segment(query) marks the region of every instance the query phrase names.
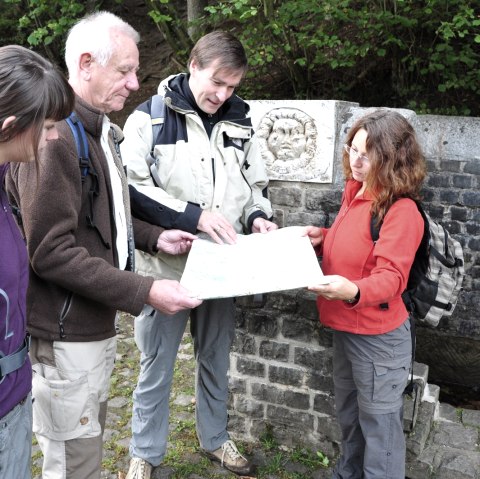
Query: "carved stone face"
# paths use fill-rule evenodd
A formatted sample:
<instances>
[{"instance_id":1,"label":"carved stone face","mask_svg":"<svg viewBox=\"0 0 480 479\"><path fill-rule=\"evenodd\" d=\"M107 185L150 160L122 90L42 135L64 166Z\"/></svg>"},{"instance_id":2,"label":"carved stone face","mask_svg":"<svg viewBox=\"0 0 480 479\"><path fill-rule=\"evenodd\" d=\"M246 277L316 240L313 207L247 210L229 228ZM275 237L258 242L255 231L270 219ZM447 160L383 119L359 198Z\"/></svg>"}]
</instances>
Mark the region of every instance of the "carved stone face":
<instances>
[{"instance_id":1,"label":"carved stone face","mask_svg":"<svg viewBox=\"0 0 480 479\"><path fill-rule=\"evenodd\" d=\"M283 161L287 161L299 158L305 152L306 146L305 128L302 123L295 119L291 118L280 118L275 121L273 125L272 130L267 140L267 144L269 149L274 155L277 160Z\"/></svg>"},{"instance_id":2,"label":"carved stone face","mask_svg":"<svg viewBox=\"0 0 480 479\"><path fill-rule=\"evenodd\" d=\"M260 120L256 129L256 136L261 155L265 163L266 170L270 179L278 179L284 181L331 181L331 161L320 169L321 158L317 157L318 151L317 140L318 136L317 127L314 119L308 114L297 108L283 107L270 109Z\"/></svg>"}]
</instances>

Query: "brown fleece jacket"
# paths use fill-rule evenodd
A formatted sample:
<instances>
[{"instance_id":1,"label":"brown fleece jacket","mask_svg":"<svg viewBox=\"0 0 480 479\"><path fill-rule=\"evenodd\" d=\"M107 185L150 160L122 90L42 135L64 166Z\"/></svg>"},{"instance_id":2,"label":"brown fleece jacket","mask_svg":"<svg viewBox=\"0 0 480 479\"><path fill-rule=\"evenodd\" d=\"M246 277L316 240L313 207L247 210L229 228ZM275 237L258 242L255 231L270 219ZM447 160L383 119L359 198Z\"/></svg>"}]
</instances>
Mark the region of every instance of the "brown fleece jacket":
<instances>
[{"instance_id":1,"label":"brown fleece jacket","mask_svg":"<svg viewBox=\"0 0 480 479\"><path fill-rule=\"evenodd\" d=\"M27 328L34 337L50 340L81 341L96 341L115 336L114 320L117 309L137 316L144 305L154 279L118 269L111 187L108 165L100 143L103 117L101 112L77 97L75 110L84 126L88 140L91 163L98 176L98 195L93 199L94 223L99 231L88 225L86 218L90 213L88 193L92 179L89 174L83 186L76 146L72 133L65 121L58 123L59 139L49 142L42 152L38 166L33 163L12 164L6 184L11 201L19 206L31 265L29 289L27 295ZM158 237L163 229L134 219L135 244L137 248L153 254ZM115 127L119 137L123 137L120 129Z\"/></svg>"}]
</instances>

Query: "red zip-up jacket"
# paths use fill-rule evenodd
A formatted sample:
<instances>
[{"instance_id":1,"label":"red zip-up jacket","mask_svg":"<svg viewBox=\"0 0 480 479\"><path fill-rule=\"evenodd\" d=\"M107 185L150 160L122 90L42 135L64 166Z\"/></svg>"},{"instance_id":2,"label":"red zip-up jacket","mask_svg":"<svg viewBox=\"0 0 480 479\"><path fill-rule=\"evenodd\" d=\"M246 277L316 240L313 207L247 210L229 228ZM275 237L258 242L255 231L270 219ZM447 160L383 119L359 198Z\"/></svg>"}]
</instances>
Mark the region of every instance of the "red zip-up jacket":
<instances>
[{"instance_id":1,"label":"red zip-up jacket","mask_svg":"<svg viewBox=\"0 0 480 479\"><path fill-rule=\"evenodd\" d=\"M382 334L396 329L407 319L408 313L400 295L406 287L410 269L423 234L424 224L421 216L414 201L406 198L396 201L389 209L384 219L376 245L374 245L370 232L372 197L368 192L359 197L355 198L362 185L355 180L347 180L344 198L339 212L331 228L323 230L324 237L323 246L319 252L323 254L322 269L325 275L341 275L354 282L360 290L360 300L354 306L339 300L327 300L319 296L317 302L321 322L332 329L365 335ZM388 308L379 307L384 303L388 303Z\"/></svg>"}]
</instances>

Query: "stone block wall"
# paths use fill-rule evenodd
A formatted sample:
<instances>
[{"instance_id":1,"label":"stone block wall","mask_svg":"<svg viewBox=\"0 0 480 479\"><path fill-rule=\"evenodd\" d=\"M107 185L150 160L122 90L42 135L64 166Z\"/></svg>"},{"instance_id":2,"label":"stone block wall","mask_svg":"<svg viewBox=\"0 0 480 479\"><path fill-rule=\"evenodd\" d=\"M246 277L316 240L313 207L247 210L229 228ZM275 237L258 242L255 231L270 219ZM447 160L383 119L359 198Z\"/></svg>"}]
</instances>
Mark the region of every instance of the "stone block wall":
<instances>
[{"instance_id":1,"label":"stone block wall","mask_svg":"<svg viewBox=\"0 0 480 479\"><path fill-rule=\"evenodd\" d=\"M237 334L231 360L230 429L246 439L256 440L267 434L272 434L279 443L289 447L301 444L319 445L326 454L337 455L336 445L339 440L339 430L335 421L332 370L331 333L320 326L313 295L300 289L266 295L260 304L250 297L237 299Z\"/></svg>"},{"instance_id":2,"label":"stone block wall","mask_svg":"<svg viewBox=\"0 0 480 479\"><path fill-rule=\"evenodd\" d=\"M245 439L257 440L265 434L273 434L278 442L287 446L304 445L335 455L339 440L339 430L335 420L332 375L331 333L320 325L313 295L304 289L265 294L262 298L243 297L237 299L237 334L231 357L230 429ZM464 246L466 276L463 291L453 316L441 322L437 329L417 328L417 361L427 364L430 368L429 383L439 378L443 381L461 383L470 388L480 387L480 320L478 314L480 307L480 238L479 234L480 202L479 178L480 158L478 143L480 136L480 118L422 116L408 110L400 110L415 126L428 163L429 176L424 189L424 205L433 218L442 222ZM274 207L274 219L280 226L307 225L330 226L339 208L344 183L341 165L341 153L346 133L355 120L370 110L351 103L335 102L334 107L329 103L328 110L333 113L333 181L326 183L275 180L270 182L269 195ZM250 102L254 113L256 102ZM303 108L300 101L294 107Z\"/></svg>"}]
</instances>

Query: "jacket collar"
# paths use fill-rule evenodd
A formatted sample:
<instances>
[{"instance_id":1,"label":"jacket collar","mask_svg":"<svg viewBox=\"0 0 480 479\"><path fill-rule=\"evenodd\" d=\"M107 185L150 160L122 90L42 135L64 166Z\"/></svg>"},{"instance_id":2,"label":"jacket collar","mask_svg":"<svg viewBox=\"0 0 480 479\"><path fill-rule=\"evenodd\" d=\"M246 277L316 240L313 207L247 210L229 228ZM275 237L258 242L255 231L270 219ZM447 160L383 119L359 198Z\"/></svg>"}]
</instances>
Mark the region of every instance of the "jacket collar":
<instances>
[{"instance_id":1,"label":"jacket collar","mask_svg":"<svg viewBox=\"0 0 480 479\"><path fill-rule=\"evenodd\" d=\"M104 113L100 110L94 107L90 104L77 95L76 94L75 103L75 109L85 129L89 134L98 139L101 137L103 124Z\"/></svg>"},{"instance_id":2,"label":"jacket collar","mask_svg":"<svg viewBox=\"0 0 480 479\"><path fill-rule=\"evenodd\" d=\"M345 199L349 205L354 200L355 196L362 187L362 183L356 180L352 179L348 179L346 183L345 190ZM372 201L374 198L370 191L366 190L361 198L363 200Z\"/></svg>"}]
</instances>

